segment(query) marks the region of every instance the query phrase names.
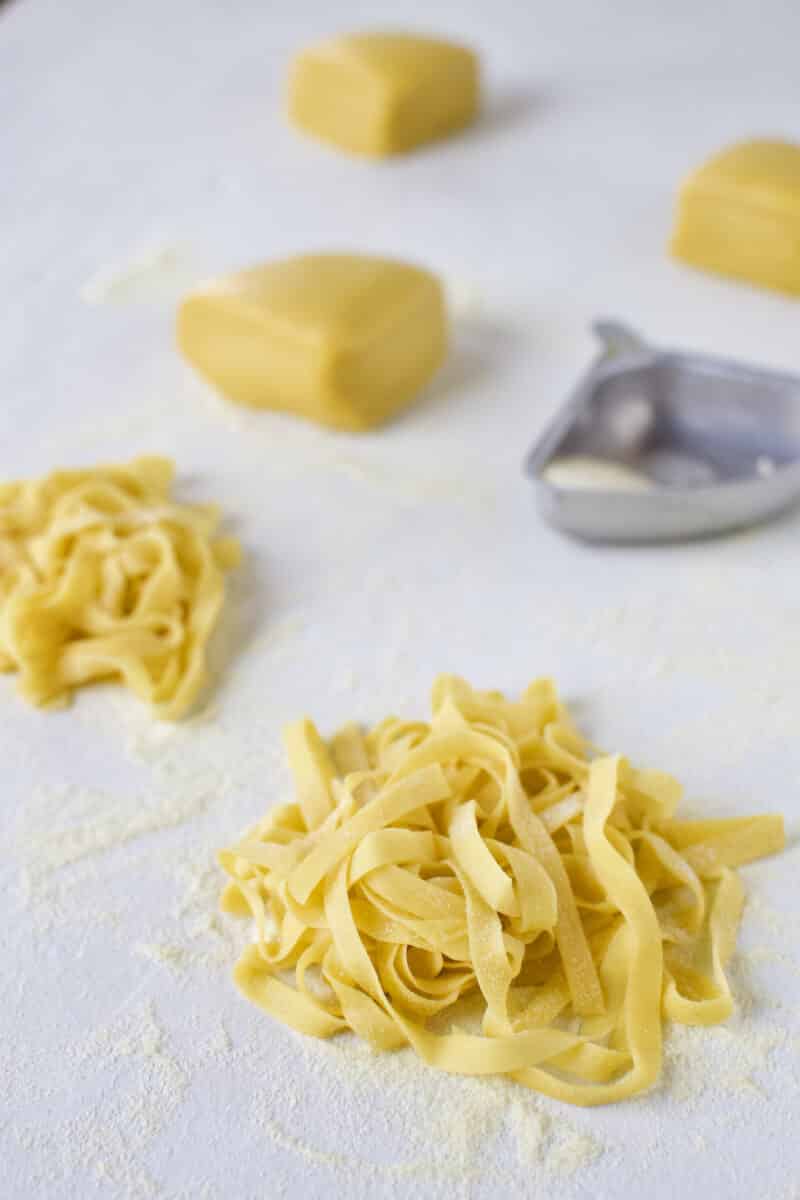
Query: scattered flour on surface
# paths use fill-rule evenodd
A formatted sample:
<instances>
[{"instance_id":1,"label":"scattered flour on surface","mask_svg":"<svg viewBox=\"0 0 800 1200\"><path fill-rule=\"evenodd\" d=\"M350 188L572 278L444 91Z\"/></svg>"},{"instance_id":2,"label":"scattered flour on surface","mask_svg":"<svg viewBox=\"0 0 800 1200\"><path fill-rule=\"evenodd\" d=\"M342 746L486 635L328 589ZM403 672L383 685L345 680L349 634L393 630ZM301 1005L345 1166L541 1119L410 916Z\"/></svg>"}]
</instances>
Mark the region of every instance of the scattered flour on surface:
<instances>
[{"instance_id":1,"label":"scattered flour on surface","mask_svg":"<svg viewBox=\"0 0 800 1200\"><path fill-rule=\"evenodd\" d=\"M171 1052L151 1001L134 1005L81 1042L64 1048L69 1070L60 1088L82 1089L99 1097L85 1105L77 1115L47 1128L44 1122L16 1122L16 1141L33 1152L32 1177L38 1184L53 1188L82 1176L113 1189L113 1194L130 1197L159 1195L158 1186L142 1162L142 1157L162 1131L168 1127L185 1099L190 1083L189 1071ZM59 1086L43 1083L39 1103L59 1097Z\"/></svg>"},{"instance_id":2,"label":"scattered flour on surface","mask_svg":"<svg viewBox=\"0 0 800 1200\"><path fill-rule=\"evenodd\" d=\"M80 298L87 304L93 306L166 300L177 301L185 290L196 282L200 273L189 252L175 245L167 244L141 250L124 263L104 265L80 287Z\"/></svg>"},{"instance_id":3,"label":"scattered flour on surface","mask_svg":"<svg viewBox=\"0 0 800 1200\"><path fill-rule=\"evenodd\" d=\"M180 945L153 943L136 943L133 948L134 953L153 962L159 963L175 971L182 971L186 965L186 952Z\"/></svg>"},{"instance_id":4,"label":"scattered flour on surface","mask_svg":"<svg viewBox=\"0 0 800 1200\"><path fill-rule=\"evenodd\" d=\"M673 1027L666 1040L664 1082L636 1113L654 1112L651 1142L643 1141L636 1165L599 1115L574 1113L505 1080L456 1078L429 1069L409 1051L378 1055L352 1037L322 1043L290 1033L249 1008L235 993L228 975L248 934L247 925L217 912L223 879L213 855L237 827L287 791L286 765L273 731L257 712L245 733L213 710L179 727L146 722L129 706L129 755L148 780L140 799L71 789L41 788L20 812L16 852L29 912L48 915L48 933L104 920L120 956L136 962L134 980L143 993L170 997L182 1018L169 1037L150 1002L132 998L128 1009L68 1051L61 1083L49 1080L46 1060L29 1047L13 1059L11 1085L25 1101L13 1127L17 1145L25 1149L40 1195L57 1194L64 1181L91 1180L112 1196L216 1199L220 1188L203 1179L184 1192L164 1189L150 1153L159 1136L176 1127L179 1114L233 1079L248 1103L236 1111L254 1158L270 1171L270 1195L292 1197L292 1183L305 1168L368 1193L383 1184L411 1194L424 1177L426 1198L468 1196L474 1181L490 1179L498 1192L563 1196L591 1186L594 1170L618 1169L622 1187L675 1152L718 1153L728 1128L782 1112L797 1096L784 1100L774 1080L774 1065L800 1053L798 1029L775 1024L779 1007L749 975L760 963L777 961L793 931L794 915L776 913L753 888L745 919L776 943L738 956L731 967L738 1011L727 1025L709 1028ZM163 888L164 903L142 915L136 907L103 910L111 881L139 881L143 870ZM389 678L399 666L415 629L407 620L387 643L384 671ZM62 1096L69 1086L77 1110L68 1121L52 1121L46 1104L34 1118L33 1105ZM203 1017L184 1016L198 989L212 998ZM332 672L332 690L357 688L344 667ZM272 644L275 651L296 644L291 624ZM376 603L391 579L375 573ZM367 1158L366 1141L383 1149L380 1161ZM664 1113L672 1131L667 1141L658 1120ZM108 737L120 735L116 712ZM718 670L736 672L736 665L716 663ZM227 1025L217 1019L226 1003ZM335 1135L328 1115L337 1112Z\"/></svg>"},{"instance_id":5,"label":"scattered flour on surface","mask_svg":"<svg viewBox=\"0 0 800 1200\"><path fill-rule=\"evenodd\" d=\"M37 886L57 871L85 859L103 855L145 835L176 827L189 821L205 810L213 795L212 789L189 795L179 793L155 800L136 798L126 805L120 798L79 788L72 789L56 788L48 792L41 788L34 796L33 809L41 814L42 825L37 827L28 813L19 831L17 848L30 891L35 894Z\"/></svg>"},{"instance_id":6,"label":"scattered flour on surface","mask_svg":"<svg viewBox=\"0 0 800 1200\"><path fill-rule=\"evenodd\" d=\"M602 1152L602 1148L599 1142L590 1135L574 1134L569 1135L561 1142L553 1148L547 1159L548 1165L554 1171L564 1176L572 1176L577 1171L591 1164Z\"/></svg>"},{"instance_id":7,"label":"scattered flour on surface","mask_svg":"<svg viewBox=\"0 0 800 1200\"><path fill-rule=\"evenodd\" d=\"M445 1196L455 1182L481 1177L499 1144L510 1141L511 1156L506 1172L510 1186L521 1169L525 1178L553 1182L585 1168L605 1151L600 1139L576 1124L561 1107L505 1079L454 1077L427 1067L410 1049L380 1055L354 1037L344 1036L328 1043L294 1037L305 1078L314 1080L314 1091L323 1107L354 1113L352 1150L345 1154L340 1143L334 1152L303 1142L295 1148L310 1162L326 1161L335 1169L346 1169L364 1177L422 1175ZM394 1160L368 1163L359 1152L363 1132L358 1114L370 1111L372 1121L387 1121L385 1144L396 1142L402 1149ZM270 1101L277 1107L268 1121L263 1118L270 1098L262 1097L260 1124L286 1148L287 1142L280 1135L284 1093ZM287 1103L296 1120L302 1108L300 1089Z\"/></svg>"},{"instance_id":8,"label":"scattered flour on surface","mask_svg":"<svg viewBox=\"0 0 800 1200\"><path fill-rule=\"evenodd\" d=\"M520 1165L524 1167L533 1167L541 1164L544 1149L545 1137L549 1120L546 1114L540 1114L523 1105L521 1100L514 1098L509 1106L509 1114L510 1125L515 1137L516 1154Z\"/></svg>"},{"instance_id":9,"label":"scattered flour on surface","mask_svg":"<svg viewBox=\"0 0 800 1200\"><path fill-rule=\"evenodd\" d=\"M15 855L18 867L18 894L38 930L43 933L72 919L88 925L117 925L122 917L107 901L98 904L85 898L112 872L129 871L145 858L150 860L162 852L157 835L188 825L205 814L216 792L213 782L187 789L164 788L160 794L129 797L93 791L82 787L38 787L19 813L15 838ZM153 848L145 854L143 847L152 843Z\"/></svg>"},{"instance_id":10,"label":"scattered flour on surface","mask_svg":"<svg viewBox=\"0 0 800 1200\"><path fill-rule=\"evenodd\" d=\"M246 924L219 911L219 899L223 883L223 877L210 849L196 862L187 859L174 865L175 880L180 892L158 936L165 940L157 942L158 953L147 955L154 961L159 961L177 971L200 970L207 972L231 967L243 950L248 939Z\"/></svg>"},{"instance_id":11,"label":"scattered flour on surface","mask_svg":"<svg viewBox=\"0 0 800 1200\"><path fill-rule=\"evenodd\" d=\"M664 1082L671 1098L689 1113L701 1103L705 1106L710 1095L722 1101L719 1117L725 1121L731 1097L763 1100L767 1094L762 1076L769 1067L771 1054L786 1043L787 1035L785 1028L763 1022L753 1026L745 1015L733 1015L727 1024L710 1027L671 1026L665 1043Z\"/></svg>"}]
</instances>

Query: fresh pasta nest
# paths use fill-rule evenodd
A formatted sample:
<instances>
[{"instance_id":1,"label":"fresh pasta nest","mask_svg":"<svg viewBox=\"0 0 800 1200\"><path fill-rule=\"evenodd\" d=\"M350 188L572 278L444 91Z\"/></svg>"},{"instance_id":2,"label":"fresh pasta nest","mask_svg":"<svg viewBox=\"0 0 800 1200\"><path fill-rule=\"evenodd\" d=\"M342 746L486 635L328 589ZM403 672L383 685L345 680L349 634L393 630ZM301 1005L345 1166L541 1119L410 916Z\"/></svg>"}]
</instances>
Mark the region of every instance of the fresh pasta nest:
<instances>
[{"instance_id":1,"label":"fresh pasta nest","mask_svg":"<svg viewBox=\"0 0 800 1200\"><path fill-rule=\"evenodd\" d=\"M287 749L297 791L296 802L279 806L219 859L230 877L221 902L225 910L254 918L256 938L235 967L235 980L248 998L301 1033L325 1037L350 1029L381 1050L410 1045L428 1064L457 1074L502 1074L560 1100L587 1106L618 1100L649 1088L660 1074L663 1019L705 1025L725 1020L733 1006L724 968L733 948L744 896L735 866L783 847L783 822L779 816L700 821L674 819L681 788L668 774L633 768L623 757L592 757L547 680L534 682L517 703L445 675L434 684L431 725L388 718L367 734L348 724L327 745L307 719L287 729ZM459 1001L472 994L481 1001L482 1034L459 1031Z\"/></svg>"},{"instance_id":2,"label":"fresh pasta nest","mask_svg":"<svg viewBox=\"0 0 800 1200\"><path fill-rule=\"evenodd\" d=\"M121 679L165 719L179 718L191 706L206 681L206 647L224 600L224 572L239 559L238 542L215 537L220 515L214 506L180 505L169 498L174 468L166 458L142 457L125 466L101 466L88 470L57 471L40 480L0 485L0 670L18 672L20 694L38 706L67 698L74 688L99 679Z\"/></svg>"}]
</instances>

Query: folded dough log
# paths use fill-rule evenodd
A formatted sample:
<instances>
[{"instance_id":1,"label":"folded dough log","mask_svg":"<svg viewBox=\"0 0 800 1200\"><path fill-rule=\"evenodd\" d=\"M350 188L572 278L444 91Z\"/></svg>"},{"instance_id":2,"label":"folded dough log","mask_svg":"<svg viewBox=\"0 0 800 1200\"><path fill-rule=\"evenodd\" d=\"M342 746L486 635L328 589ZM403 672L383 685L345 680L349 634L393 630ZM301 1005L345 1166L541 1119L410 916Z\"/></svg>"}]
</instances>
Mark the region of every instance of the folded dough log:
<instances>
[{"instance_id":1,"label":"folded dough log","mask_svg":"<svg viewBox=\"0 0 800 1200\"><path fill-rule=\"evenodd\" d=\"M800 294L800 145L770 140L754 140L738 144L719 153L688 177L681 188L671 252L693 266L791 294Z\"/></svg>"},{"instance_id":2,"label":"folded dough log","mask_svg":"<svg viewBox=\"0 0 800 1200\"><path fill-rule=\"evenodd\" d=\"M178 313L177 341L186 358L229 398L244 405L289 411L334 428L359 431L375 427L412 402L446 357L447 325L443 289L435 276L419 267L396 261L346 254L309 254L252 268L210 284L184 300Z\"/></svg>"},{"instance_id":3,"label":"folded dough log","mask_svg":"<svg viewBox=\"0 0 800 1200\"><path fill-rule=\"evenodd\" d=\"M403 152L463 128L476 117L479 98L479 68L477 56L467 48L446 41L403 34L376 33L341 36L304 50L295 58L290 71L288 108L291 121L304 131L351 153L377 157Z\"/></svg>"}]
</instances>

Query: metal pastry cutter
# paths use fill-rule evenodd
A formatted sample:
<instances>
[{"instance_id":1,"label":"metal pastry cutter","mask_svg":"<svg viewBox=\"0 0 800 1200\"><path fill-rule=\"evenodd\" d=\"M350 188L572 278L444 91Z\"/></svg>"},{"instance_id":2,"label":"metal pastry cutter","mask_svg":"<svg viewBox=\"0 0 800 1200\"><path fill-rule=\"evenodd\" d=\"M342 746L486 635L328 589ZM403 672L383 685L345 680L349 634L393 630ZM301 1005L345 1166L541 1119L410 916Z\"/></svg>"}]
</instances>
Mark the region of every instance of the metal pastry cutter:
<instances>
[{"instance_id":1,"label":"metal pastry cutter","mask_svg":"<svg viewBox=\"0 0 800 1200\"><path fill-rule=\"evenodd\" d=\"M682 539L717 534L769 518L800 499L800 378L702 355L654 348L617 322L599 320L592 327L604 348L528 457L524 469L536 486L539 507L546 520L562 531L586 540L636 543Z\"/></svg>"}]
</instances>

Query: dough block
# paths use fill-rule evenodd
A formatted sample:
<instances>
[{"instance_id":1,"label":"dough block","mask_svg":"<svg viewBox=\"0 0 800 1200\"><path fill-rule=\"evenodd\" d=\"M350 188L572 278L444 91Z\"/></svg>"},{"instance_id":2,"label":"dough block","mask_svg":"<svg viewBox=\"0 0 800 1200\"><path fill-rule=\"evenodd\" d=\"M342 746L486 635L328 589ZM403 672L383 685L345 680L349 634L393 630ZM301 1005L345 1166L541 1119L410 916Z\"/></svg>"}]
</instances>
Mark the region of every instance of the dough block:
<instances>
[{"instance_id":1,"label":"dough block","mask_svg":"<svg viewBox=\"0 0 800 1200\"><path fill-rule=\"evenodd\" d=\"M791 294L800 294L800 145L775 140L753 140L736 145L719 153L686 179L681 190L671 252L693 266Z\"/></svg>"},{"instance_id":2,"label":"dough block","mask_svg":"<svg viewBox=\"0 0 800 1200\"><path fill-rule=\"evenodd\" d=\"M289 119L302 130L351 153L379 157L404 152L465 127L476 117L479 98L479 66L477 56L469 49L446 41L403 34L376 33L341 36L304 50L295 58L289 75Z\"/></svg>"},{"instance_id":3,"label":"dough block","mask_svg":"<svg viewBox=\"0 0 800 1200\"><path fill-rule=\"evenodd\" d=\"M212 283L184 300L178 312L177 341L184 356L227 397L244 405L288 411L341 430L364 430L379 425L410 404L444 359L447 346L447 321L443 290L436 277L423 269L393 260L342 254L311 254L258 266Z\"/></svg>"}]
</instances>

